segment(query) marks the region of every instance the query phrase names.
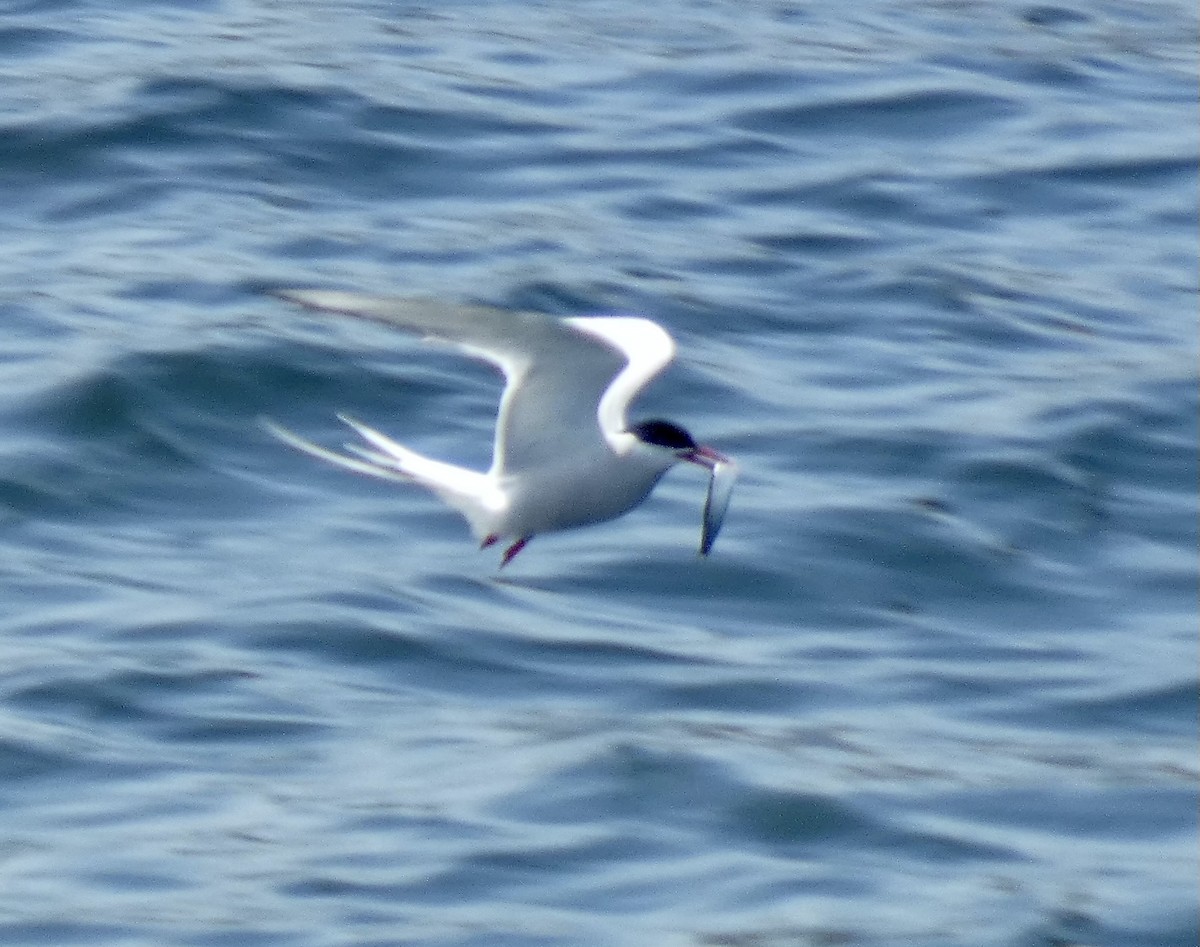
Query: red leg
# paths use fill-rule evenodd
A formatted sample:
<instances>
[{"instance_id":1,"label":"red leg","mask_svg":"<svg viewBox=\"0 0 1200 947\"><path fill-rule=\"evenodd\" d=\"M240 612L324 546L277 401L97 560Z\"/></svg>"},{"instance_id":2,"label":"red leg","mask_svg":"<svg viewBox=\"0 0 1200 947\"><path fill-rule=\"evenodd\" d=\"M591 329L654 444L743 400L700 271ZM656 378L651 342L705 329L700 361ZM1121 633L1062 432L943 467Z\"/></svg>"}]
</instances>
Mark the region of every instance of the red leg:
<instances>
[{"instance_id":1,"label":"red leg","mask_svg":"<svg viewBox=\"0 0 1200 947\"><path fill-rule=\"evenodd\" d=\"M500 537L496 534L490 534L481 541L480 549L485 549L496 543Z\"/></svg>"},{"instance_id":2,"label":"red leg","mask_svg":"<svg viewBox=\"0 0 1200 947\"><path fill-rule=\"evenodd\" d=\"M504 554L501 561L500 566L502 568L510 562L526 545L533 536L526 536L520 538L507 549Z\"/></svg>"}]
</instances>

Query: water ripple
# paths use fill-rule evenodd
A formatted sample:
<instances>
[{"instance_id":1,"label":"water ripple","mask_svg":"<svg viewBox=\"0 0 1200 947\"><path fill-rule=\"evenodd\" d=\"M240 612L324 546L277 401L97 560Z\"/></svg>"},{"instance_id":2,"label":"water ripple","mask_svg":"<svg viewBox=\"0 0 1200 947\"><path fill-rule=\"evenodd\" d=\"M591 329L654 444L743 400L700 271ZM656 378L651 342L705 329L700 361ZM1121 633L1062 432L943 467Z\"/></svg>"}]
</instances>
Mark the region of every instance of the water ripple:
<instances>
[{"instance_id":1,"label":"water ripple","mask_svg":"<svg viewBox=\"0 0 1200 947\"><path fill-rule=\"evenodd\" d=\"M1197 539L1195 11L1179 2L758 4L440 5L138 5L103 10L69 0L11 3L4 26L0 308L0 667L0 939L7 943L232 943L653 944L1194 945ZM716 554L696 556L704 481L675 472L630 517L582 532L543 536L502 574L450 513L420 492L351 477L288 451L258 425L266 415L333 445L345 410L432 455L486 465L499 388L493 373L362 325L336 325L286 309L264 290L296 284L352 287L575 313L646 312L677 336L681 358L641 404L737 455L744 472Z\"/></svg>"}]
</instances>

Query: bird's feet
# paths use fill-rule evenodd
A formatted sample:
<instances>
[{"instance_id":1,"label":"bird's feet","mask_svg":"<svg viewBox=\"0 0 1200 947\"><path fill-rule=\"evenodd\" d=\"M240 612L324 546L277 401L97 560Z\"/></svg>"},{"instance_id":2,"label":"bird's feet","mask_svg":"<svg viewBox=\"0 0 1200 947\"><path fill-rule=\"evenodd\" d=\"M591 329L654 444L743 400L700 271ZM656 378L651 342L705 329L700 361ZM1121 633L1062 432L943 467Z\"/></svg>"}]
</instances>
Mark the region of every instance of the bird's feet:
<instances>
[{"instance_id":1,"label":"bird's feet","mask_svg":"<svg viewBox=\"0 0 1200 947\"><path fill-rule=\"evenodd\" d=\"M506 550L501 560L500 567L502 568L510 562L526 545L532 537L526 536L519 539Z\"/></svg>"},{"instance_id":2,"label":"bird's feet","mask_svg":"<svg viewBox=\"0 0 1200 947\"><path fill-rule=\"evenodd\" d=\"M510 562L526 545L533 537L531 536L526 536L520 538L510 546L506 550L501 559L500 568L502 568ZM499 541L499 535L494 534L490 534L482 540L480 548L483 549L490 547Z\"/></svg>"}]
</instances>

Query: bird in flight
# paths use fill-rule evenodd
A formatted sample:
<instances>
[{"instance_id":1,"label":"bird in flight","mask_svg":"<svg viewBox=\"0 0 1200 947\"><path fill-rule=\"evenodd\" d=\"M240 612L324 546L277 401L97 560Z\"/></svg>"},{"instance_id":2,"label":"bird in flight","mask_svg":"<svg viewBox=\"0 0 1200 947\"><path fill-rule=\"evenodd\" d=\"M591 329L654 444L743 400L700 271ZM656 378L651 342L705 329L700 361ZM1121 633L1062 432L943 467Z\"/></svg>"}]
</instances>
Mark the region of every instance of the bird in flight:
<instances>
[{"instance_id":1,"label":"bird in flight","mask_svg":"<svg viewBox=\"0 0 1200 947\"><path fill-rule=\"evenodd\" d=\"M616 518L642 503L668 469L681 461L710 470L699 553L707 556L721 526L738 470L734 461L709 446L700 445L678 424L658 419L629 423L628 404L672 359L676 346L667 331L648 319L626 316L557 318L537 313L332 290L285 290L275 295L310 310L373 321L451 346L496 365L507 380L498 411L491 467L485 473L425 457L350 417L338 416L362 441L345 445L346 454L330 450L270 421L264 423L273 434L298 450L353 471L388 480L414 483L428 489L464 517L482 549L504 541L503 567L537 534L584 526Z\"/></svg>"}]
</instances>

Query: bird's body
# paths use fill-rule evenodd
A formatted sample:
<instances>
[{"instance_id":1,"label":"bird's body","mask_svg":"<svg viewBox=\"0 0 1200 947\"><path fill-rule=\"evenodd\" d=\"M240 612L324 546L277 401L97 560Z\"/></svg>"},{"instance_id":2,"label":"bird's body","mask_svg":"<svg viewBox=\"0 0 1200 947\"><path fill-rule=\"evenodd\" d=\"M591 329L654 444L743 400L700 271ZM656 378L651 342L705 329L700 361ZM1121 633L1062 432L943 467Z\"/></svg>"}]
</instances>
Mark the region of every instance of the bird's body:
<instances>
[{"instance_id":1,"label":"bird's body","mask_svg":"<svg viewBox=\"0 0 1200 947\"><path fill-rule=\"evenodd\" d=\"M373 320L451 345L500 367L507 380L497 420L492 465L485 473L427 458L351 418L341 417L365 442L347 445L348 455L330 451L273 424L270 429L283 440L308 453L363 474L420 484L433 492L464 517L483 546L510 539L503 563L509 561L533 535L602 522L619 516L641 503L668 469L680 460L700 464L726 480L725 503L735 469L727 458L697 443L680 427L660 420L628 426L626 405L674 356L674 342L662 328L647 319L632 317L584 317L559 320L539 314L334 291L302 290L277 294L306 308ZM706 506L704 552L708 552L724 511L723 504L712 525Z\"/></svg>"}]
</instances>

